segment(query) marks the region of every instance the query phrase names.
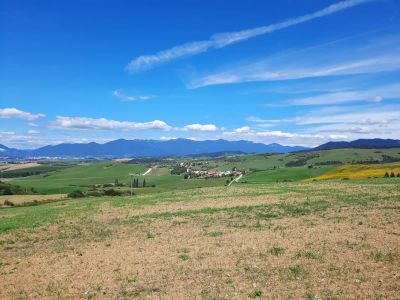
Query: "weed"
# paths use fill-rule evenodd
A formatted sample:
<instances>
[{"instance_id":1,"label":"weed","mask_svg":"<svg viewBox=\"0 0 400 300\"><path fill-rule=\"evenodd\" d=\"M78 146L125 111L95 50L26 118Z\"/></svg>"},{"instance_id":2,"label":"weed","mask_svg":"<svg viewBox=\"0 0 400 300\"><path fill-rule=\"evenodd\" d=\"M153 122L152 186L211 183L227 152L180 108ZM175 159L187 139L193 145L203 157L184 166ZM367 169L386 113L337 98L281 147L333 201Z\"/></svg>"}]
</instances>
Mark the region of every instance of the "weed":
<instances>
[{"instance_id":1,"label":"weed","mask_svg":"<svg viewBox=\"0 0 400 300\"><path fill-rule=\"evenodd\" d=\"M303 257L307 258L308 259L317 259L317 255L310 251L305 251L307 252L301 252L297 253L296 257L298 258Z\"/></svg>"},{"instance_id":2,"label":"weed","mask_svg":"<svg viewBox=\"0 0 400 300\"><path fill-rule=\"evenodd\" d=\"M208 233L208 236L213 237L214 237L222 236L224 234L221 232L212 232Z\"/></svg>"},{"instance_id":3,"label":"weed","mask_svg":"<svg viewBox=\"0 0 400 300\"><path fill-rule=\"evenodd\" d=\"M262 296L263 292L262 291L257 289L258 290L255 290L248 295L250 299L251 298L254 299Z\"/></svg>"},{"instance_id":4,"label":"weed","mask_svg":"<svg viewBox=\"0 0 400 300\"><path fill-rule=\"evenodd\" d=\"M285 249L280 247L272 247L269 251L272 255L279 256L283 255L285 253Z\"/></svg>"},{"instance_id":5,"label":"weed","mask_svg":"<svg viewBox=\"0 0 400 300\"><path fill-rule=\"evenodd\" d=\"M297 264L296 265L290 266L289 269L289 273L291 278L294 279L298 279L303 278L308 276L308 272L305 270L304 269L301 265Z\"/></svg>"},{"instance_id":6,"label":"weed","mask_svg":"<svg viewBox=\"0 0 400 300\"><path fill-rule=\"evenodd\" d=\"M181 254L180 256L179 254L179 258L184 261L188 260L190 258L189 255L185 254Z\"/></svg>"},{"instance_id":7,"label":"weed","mask_svg":"<svg viewBox=\"0 0 400 300\"><path fill-rule=\"evenodd\" d=\"M395 253L390 252L384 253L379 251L377 252L372 252L370 253L370 257L376 262L384 262L393 263L395 259L396 259L398 255Z\"/></svg>"}]
</instances>

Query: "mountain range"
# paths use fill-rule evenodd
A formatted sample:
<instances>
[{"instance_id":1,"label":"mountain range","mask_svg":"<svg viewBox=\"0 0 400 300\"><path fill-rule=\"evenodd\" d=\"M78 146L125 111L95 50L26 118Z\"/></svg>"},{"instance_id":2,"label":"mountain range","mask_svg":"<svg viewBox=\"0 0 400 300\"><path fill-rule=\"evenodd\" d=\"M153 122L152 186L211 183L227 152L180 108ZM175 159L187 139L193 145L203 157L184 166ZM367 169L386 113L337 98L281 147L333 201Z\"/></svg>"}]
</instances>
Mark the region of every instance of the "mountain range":
<instances>
[{"instance_id":1,"label":"mountain range","mask_svg":"<svg viewBox=\"0 0 400 300\"><path fill-rule=\"evenodd\" d=\"M337 149L344 148L389 148L400 147L400 140L386 139L361 139L349 142L344 141L336 142L329 142L311 149L299 146L284 146L276 143L270 144L265 144L248 141L229 141L221 139L217 140L212 140L198 141L187 139L173 139L165 141L157 140L131 140L120 139L101 144L93 142L89 143L66 143L55 145L50 145L31 150L21 150L7 147L0 144L0 157L24 158L27 157L81 157L104 158L131 157L155 157L178 156L198 156L204 154L212 155L241 153L245 154L254 153L284 153L300 151Z\"/></svg>"},{"instance_id":2,"label":"mountain range","mask_svg":"<svg viewBox=\"0 0 400 300\"><path fill-rule=\"evenodd\" d=\"M0 156L7 157L93 157L104 158L127 157L154 157L177 156L184 156L221 153L261 153L265 152L282 153L286 153L296 151L307 150L307 148L299 146L283 146L279 144L269 144L269 145L247 141L240 141L214 140L196 141L188 139L173 139L165 141L157 140L131 140L120 139L101 144L93 142L89 143L79 143L71 144L65 143L57 145L50 145L31 150L21 150L10 148L0 144Z\"/></svg>"}]
</instances>

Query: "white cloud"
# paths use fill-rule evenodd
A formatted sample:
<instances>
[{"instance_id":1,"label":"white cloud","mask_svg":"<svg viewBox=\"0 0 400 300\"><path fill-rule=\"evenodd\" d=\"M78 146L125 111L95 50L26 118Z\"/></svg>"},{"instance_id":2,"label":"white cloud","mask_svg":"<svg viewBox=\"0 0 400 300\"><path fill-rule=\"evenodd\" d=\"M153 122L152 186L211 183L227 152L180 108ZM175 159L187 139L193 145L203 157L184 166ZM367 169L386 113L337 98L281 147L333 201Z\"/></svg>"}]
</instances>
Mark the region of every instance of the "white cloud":
<instances>
[{"instance_id":1,"label":"white cloud","mask_svg":"<svg viewBox=\"0 0 400 300\"><path fill-rule=\"evenodd\" d=\"M124 101L130 101L128 102L135 101L145 101L150 99L151 98L150 96L146 96L142 95L143 96L137 96L125 95L121 90L117 89L118 90L114 90L112 93L113 96L120 99Z\"/></svg>"},{"instance_id":2,"label":"white cloud","mask_svg":"<svg viewBox=\"0 0 400 300\"><path fill-rule=\"evenodd\" d=\"M152 68L160 64L170 61L189 56L196 55L209 50L222 48L232 44L277 31L318 18L322 17L359 5L373 1L371 0L346 0L331 5L316 12L293 18L287 20L282 22L273 24L235 32L218 33L213 35L208 40L198 41L188 43L170 48L151 55L146 55L140 56L134 59L128 64L126 68L128 71L135 72Z\"/></svg>"},{"instance_id":3,"label":"white cloud","mask_svg":"<svg viewBox=\"0 0 400 300\"><path fill-rule=\"evenodd\" d=\"M211 124L192 124L184 126L182 130L185 131L196 131L207 132L216 131L217 129L217 127L215 125Z\"/></svg>"},{"instance_id":4,"label":"white cloud","mask_svg":"<svg viewBox=\"0 0 400 300\"><path fill-rule=\"evenodd\" d=\"M144 130L170 130L172 126L170 126L163 121L156 120L149 122L136 122L120 121L110 120L103 118L93 119L95 118L75 117L71 117L57 116L56 120L53 122L52 127L60 129L80 129L86 130L90 129L99 130L131 130L135 131Z\"/></svg>"},{"instance_id":5,"label":"white cloud","mask_svg":"<svg viewBox=\"0 0 400 300\"><path fill-rule=\"evenodd\" d=\"M9 119L11 118L22 119L30 121L32 121L45 116L44 114L33 114L28 112L22 111L18 109L14 108L2 108L4 109L0 109L0 118L5 118Z\"/></svg>"},{"instance_id":6,"label":"white cloud","mask_svg":"<svg viewBox=\"0 0 400 300\"><path fill-rule=\"evenodd\" d=\"M36 130L28 130L28 134L39 134L40 132Z\"/></svg>"},{"instance_id":7,"label":"white cloud","mask_svg":"<svg viewBox=\"0 0 400 300\"><path fill-rule=\"evenodd\" d=\"M178 139L176 137L162 136L160 138L161 141L166 141Z\"/></svg>"},{"instance_id":8,"label":"white cloud","mask_svg":"<svg viewBox=\"0 0 400 300\"><path fill-rule=\"evenodd\" d=\"M251 128L248 126L244 126L239 128L238 128L234 130L234 132L239 133L246 133L251 131Z\"/></svg>"}]
</instances>

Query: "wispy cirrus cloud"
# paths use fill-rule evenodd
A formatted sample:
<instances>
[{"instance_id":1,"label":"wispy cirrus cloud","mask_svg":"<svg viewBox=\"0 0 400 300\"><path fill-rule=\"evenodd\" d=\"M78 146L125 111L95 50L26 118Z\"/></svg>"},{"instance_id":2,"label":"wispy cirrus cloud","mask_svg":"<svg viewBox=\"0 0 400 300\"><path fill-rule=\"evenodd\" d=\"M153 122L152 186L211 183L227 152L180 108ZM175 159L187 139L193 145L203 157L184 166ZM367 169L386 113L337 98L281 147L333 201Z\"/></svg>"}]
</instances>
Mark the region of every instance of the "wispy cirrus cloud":
<instances>
[{"instance_id":1,"label":"wispy cirrus cloud","mask_svg":"<svg viewBox=\"0 0 400 300\"><path fill-rule=\"evenodd\" d=\"M120 100L125 101L131 102L134 101L145 101L150 99L152 97L148 96L142 95L137 96L127 95L122 92L122 90L118 89L117 89L112 92L112 94L113 96L120 99Z\"/></svg>"},{"instance_id":2,"label":"wispy cirrus cloud","mask_svg":"<svg viewBox=\"0 0 400 300\"><path fill-rule=\"evenodd\" d=\"M297 79L321 77L333 76L352 75L383 72L400 70L400 55L392 55L388 56L379 56L371 58L348 61L332 64L327 64L316 67L310 66L294 66L291 68L288 66L270 66L268 62L262 62L243 67L235 70L208 75L192 81L186 86L190 89L194 89L208 86L228 84L233 84L249 82L266 81L293 80Z\"/></svg>"},{"instance_id":3,"label":"wispy cirrus cloud","mask_svg":"<svg viewBox=\"0 0 400 300\"><path fill-rule=\"evenodd\" d=\"M343 10L373 1L375 0L346 0L344 1L338 2L318 11L301 16L292 18L285 21L264 26L233 32L218 33L211 36L208 40L198 41L188 43L170 48L170 49L160 51L154 54L140 56L132 60L126 67L127 70L131 72L136 72L150 69L158 65L185 57L192 56L205 52L211 49L218 49L223 48L232 44L247 40L252 38L270 33L326 16L330 15Z\"/></svg>"},{"instance_id":4,"label":"wispy cirrus cloud","mask_svg":"<svg viewBox=\"0 0 400 300\"><path fill-rule=\"evenodd\" d=\"M400 36L375 36L371 38L367 38L364 36L359 36L335 41L284 53L280 53L252 63L247 63L239 67L229 68L225 70L204 75L193 79L187 84L187 88L192 89L215 85L232 84L251 82L293 80L297 79L367 74L400 71Z\"/></svg>"},{"instance_id":5,"label":"wispy cirrus cloud","mask_svg":"<svg viewBox=\"0 0 400 300\"><path fill-rule=\"evenodd\" d=\"M21 119L31 121L33 121L39 118L44 117L45 117L45 115L40 113L39 114L35 114L28 112L23 111L15 108L2 108L4 109L0 109L0 118L10 119L14 118L17 119Z\"/></svg>"},{"instance_id":6,"label":"wispy cirrus cloud","mask_svg":"<svg viewBox=\"0 0 400 300\"><path fill-rule=\"evenodd\" d=\"M357 101L380 102L386 99L400 99L400 84L389 85L370 89L360 90L354 90L344 91L329 93L325 93L318 95L309 97L301 98L294 99L289 101L290 105L306 106L307 105L324 105L339 104L353 102Z\"/></svg>"}]
</instances>

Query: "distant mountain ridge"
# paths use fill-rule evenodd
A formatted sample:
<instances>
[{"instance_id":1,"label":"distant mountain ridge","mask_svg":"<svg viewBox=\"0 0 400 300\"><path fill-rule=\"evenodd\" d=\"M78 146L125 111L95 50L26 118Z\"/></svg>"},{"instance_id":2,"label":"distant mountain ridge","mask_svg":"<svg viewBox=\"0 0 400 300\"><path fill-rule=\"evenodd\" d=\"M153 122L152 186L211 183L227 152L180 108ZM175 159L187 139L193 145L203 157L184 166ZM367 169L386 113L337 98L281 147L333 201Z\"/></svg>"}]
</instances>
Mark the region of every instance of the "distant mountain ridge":
<instances>
[{"instance_id":1,"label":"distant mountain ridge","mask_svg":"<svg viewBox=\"0 0 400 300\"><path fill-rule=\"evenodd\" d=\"M128 157L153 157L176 156L184 156L234 152L247 153L261 153L265 152L284 153L306 150L309 148L298 146L285 146L278 144L269 144L269 145L247 141L229 141L221 139L217 140L212 140L198 141L187 139L173 139L165 141L157 140L131 140L119 139L102 144L92 142L83 144L71 144L65 143L57 145L50 145L32 150L19 150L0 146L4 150L0 152L0 156L15 157L92 157L105 158Z\"/></svg>"},{"instance_id":2,"label":"distant mountain ridge","mask_svg":"<svg viewBox=\"0 0 400 300\"><path fill-rule=\"evenodd\" d=\"M31 157L39 157L82 158L86 157L97 158L141 157L192 156L213 155L214 156L218 155L261 153L286 153L300 151L310 151L349 148L364 148L369 149L374 148L379 149L400 147L400 140L388 139L360 139L349 142L345 141L329 142L311 149L299 146L284 146L276 143L268 144L257 143L249 141L230 141L221 139L217 140L210 140L198 141L187 139L173 139L165 141L157 140L130 140L120 139L101 144L93 142L89 143L66 143L55 145L50 145L31 150L22 150L10 148L0 144L0 157L22 158Z\"/></svg>"},{"instance_id":3,"label":"distant mountain ridge","mask_svg":"<svg viewBox=\"0 0 400 300\"><path fill-rule=\"evenodd\" d=\"M343 141L333 142L329 142L312 149L315 150L327 150L331 149L352 148L359 148L370 149L374 148L378 149L389 148L393 148L400 147L400 140L388 139L381 139L378 138L374 139L360 139L353 141L349 142Z\"/></svg>"}]
</instances>

